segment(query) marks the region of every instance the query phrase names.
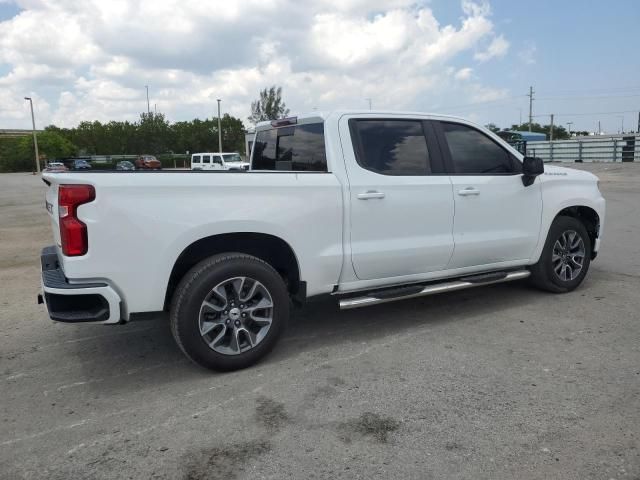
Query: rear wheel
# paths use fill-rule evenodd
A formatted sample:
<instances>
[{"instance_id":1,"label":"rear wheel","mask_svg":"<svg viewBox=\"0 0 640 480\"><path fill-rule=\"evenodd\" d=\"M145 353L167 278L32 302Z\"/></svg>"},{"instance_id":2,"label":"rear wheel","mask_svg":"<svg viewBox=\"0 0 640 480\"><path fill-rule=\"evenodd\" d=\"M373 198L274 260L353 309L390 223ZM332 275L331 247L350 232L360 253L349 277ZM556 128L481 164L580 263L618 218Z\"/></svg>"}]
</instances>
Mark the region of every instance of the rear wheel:
<instances>
[{"instance_id":1,"label":"rear wheel","mask_svg":"<svg viewBox=\"0 0 640 480\"><path fill-rule=\"evenodd\" d=\"M539 261L531 267L531 281L538 288L556 293L561 293L571 291L580 285L584 279L590 266L591 252L591 242L586 229L582 222L573 217L561 216L556 218L552 224Z\"/></svg>"},{"instance_id":2,"label":"rear wheel","mask_svg":"<svg viewBox=\"0 0 640 480\"><path fill-rule=\"evenodd\" d=\"M199 263L186 274L175 291L170 314L172 332L176 341L187 357L199 365L215 370L226 371L244 368L256 363L274 347L284 328L289 315L289 296L282 278L270 265L255 257L238 253L215 255Z\"/></svg>"}]
</instances>

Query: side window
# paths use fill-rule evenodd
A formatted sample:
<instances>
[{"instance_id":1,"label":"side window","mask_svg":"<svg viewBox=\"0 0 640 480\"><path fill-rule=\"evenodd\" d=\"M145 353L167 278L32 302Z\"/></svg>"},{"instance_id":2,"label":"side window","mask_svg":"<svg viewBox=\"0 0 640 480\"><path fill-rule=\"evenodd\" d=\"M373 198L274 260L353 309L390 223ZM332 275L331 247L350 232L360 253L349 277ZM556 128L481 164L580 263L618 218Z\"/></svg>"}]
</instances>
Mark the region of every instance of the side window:
<instances>
[{"instance_id":1,"label":"side window","mask_svg":"<svg viewBox=\"0 0 640 480\"><path fill-rule=\"evenodd\" d=\"M203 163L207 163L207 164L211 163L211 156L207 155L204 155L202 158Z\"/></svg>"},{"instance_id":2,"label":"side window","mask_svg":"<svg viewBox=\"0 0 640 480\"><path fill-rule=\"evenodd\" d=\"M222 165L222 161L220 157L220 156L215 155L214 157L213 155L213 163L215 164Z\"/></svg>"},{"instance_id":3,"label":"side window","mask_svg":"<svg viewBox=\"0 0 640 480\"><path fill-rule=\"evenodd\" d=\"M195 163L200 163L201 159L202 158L198 155L199 156L194 156L192 161Z\"/></svg>"},{"instance_id":4,"label":"side window","mask_svg":"<svg viewBox=\"0 0 640 480\"><path fill-rule=\"evenodd\" d=\"M469 126L453 123L441 122L455 171L454 173L461 174L510 174L517 173L516 164L509 153L485 134Z\"/></svg>"},{"instance_id":5,"label":"side window","mask_svg":"<svg viewBox=\"0 0 640 480\"><path fill-rule=\"evenodd\" d=\"M276 128L258 132L253 149L252 170L302 171L321 172L327 172L327 165L324 138L324 126L321 122Z\"/></svg>"},{"instance_id":6,"label":"side window","mask_svg":"<svg viewBox=\"0 0 640 480\"><path fill-rule=\"evenodd\" d=\"M430 157L422 120L413 120L351 119L349 124L358 164L365 169L384 175L401 176L407 176L426 175L432 173Z\"/></svg>"}]
</instances>

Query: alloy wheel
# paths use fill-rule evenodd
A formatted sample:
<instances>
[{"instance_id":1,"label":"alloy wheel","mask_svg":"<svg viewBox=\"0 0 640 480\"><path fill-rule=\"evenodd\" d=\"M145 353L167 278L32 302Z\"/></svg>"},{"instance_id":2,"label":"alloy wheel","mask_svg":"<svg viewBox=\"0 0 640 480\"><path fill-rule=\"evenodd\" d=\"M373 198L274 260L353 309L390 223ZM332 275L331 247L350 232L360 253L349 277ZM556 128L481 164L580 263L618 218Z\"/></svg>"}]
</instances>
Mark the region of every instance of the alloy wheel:
<instances>
[{"instance_id":1,"label":"alloy wheel","mask_svg":"<svg viewBox=\"0 0 640 480\"><path fill-rule=\"evenodd\" d=\"M551 260L554 272L563 281L571 281L576 279L580 274L582 270L586 253L585 245L581 236L575 230L567 230L561 234L554 244Z\"/></svg>"},{"instance_id":2,"label":"alloy wheel","mask_svg":"<svg viewBox=\"0 0 640 480\"><path fill-rule=\"evenodd\" d=\"M266 336L270 328L273 318L273 302L270 292L261 282L249 277L234 277L223 281L214 287L205 297L201 305L199 316L199 327L202 338L212 350L225 355L237 355L256 347Z\"/></svg>"}]
</instances>

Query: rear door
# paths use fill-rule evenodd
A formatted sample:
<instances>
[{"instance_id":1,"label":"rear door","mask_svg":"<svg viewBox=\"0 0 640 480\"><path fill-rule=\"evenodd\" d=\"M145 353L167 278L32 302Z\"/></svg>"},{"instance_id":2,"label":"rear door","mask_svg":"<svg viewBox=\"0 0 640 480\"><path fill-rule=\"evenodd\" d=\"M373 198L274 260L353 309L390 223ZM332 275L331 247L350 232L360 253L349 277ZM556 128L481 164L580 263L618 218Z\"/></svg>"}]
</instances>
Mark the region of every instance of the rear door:
<instances>
[{"instance_id":1,"label":"rear door","mask_svg":"<svg viewBox=\"0 0 640 480\"><path fill-rule=\"evenodd\" d=\"M205 154L207 155L202 155L202 169L205 170L211 170L212 168L211 155L209 154Z\"/></svg>"},{"instance_id":2,"label":"rear door","mask_svg":"<svg viewBox=\"0 0 640 480\"><path fill-rule=\"evenodd\" d=\"M522 184L522 164L504 147L484 132L470 125L456 122L440 122L434 124L445 162L451 175L455 206L455 219L453 229L455 250L448 269L517 261L525 263L530 259L537 244L541 222L542 204L540 181L526 187Z\"/></svg>"},{"instance_id":3,"label":"rear door","mask_svg":"<svg viewBox=\"0 0 640 480\"><path fill-rule=\"evenodd\" d=\"M358 279L377 279L425 273L445 269L453 251L452 230L454 204L451 182L446 173L437 149L427 145L436 141L429 121L411 117L351 118L345 116L339 121L349 185L350 207L350 238L352 262Z\"/></svg>"}]
</instances>

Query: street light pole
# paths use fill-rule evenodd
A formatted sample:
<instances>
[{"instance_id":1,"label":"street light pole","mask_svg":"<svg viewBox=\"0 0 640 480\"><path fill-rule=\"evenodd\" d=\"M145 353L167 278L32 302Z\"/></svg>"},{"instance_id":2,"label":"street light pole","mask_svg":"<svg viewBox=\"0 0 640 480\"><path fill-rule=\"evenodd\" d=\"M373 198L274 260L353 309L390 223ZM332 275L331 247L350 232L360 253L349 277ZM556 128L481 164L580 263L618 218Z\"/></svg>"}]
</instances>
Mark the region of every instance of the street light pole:
<instances>
[{"instance_id":1,"label":"street light pole","mask_svg":"<svg viewBox=\"0 0 640 480\"><path fill-rule=\"evenodd\" d=\"M571 136L571 124L572 126L574 122L567 122L568 127L568 131L570 138Z\"/></svg>"},{"instance_id":2,"label":"street light pole","mask_svg":"<svg viewBox=\"0 0 640 480\"><path fill-rule=\"evenodd\" d=\"M40 173L39 153L38 150L37 138L36 131L33 104L31 97L24 97L24 99L29 101L30 105L31 114L32 120L32 130L34 142L35 156L36 169L37 173Z\"/></svg>"},{"instance_id":3,"label":"street light pole","mask_svg":"<svg viewBox=\"0 0 640 480\"><path fill-rule=\"evenodd\" d=\"M369 110L372 110L372 99L370 98L366 98L367 102L368 100Z\"/></svg>"},{"instance_id":4,"label":"street light pole","mask_svg":"<svg viewBox=\"0 0 640 480\"><path fill-rule=\"evenodd\" d=\"M147 101L147 111L148 115L150 114L150 110L149 95L149 90L148 85L145 85Z\"/></svg>"},{"instance_id":5,"label":"street light pole","mask_svg":"<svg viewBox=\"0 0 640 480\"><path fill-rule=\"evenodd\" d=\"M221 130L221 124L220 109L220 105L221 99L217 99L218 111L218 131L219 149L219 153L222 153L222 149Z\"/></svg>"}]
</instances>

